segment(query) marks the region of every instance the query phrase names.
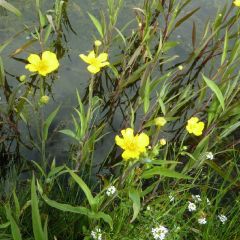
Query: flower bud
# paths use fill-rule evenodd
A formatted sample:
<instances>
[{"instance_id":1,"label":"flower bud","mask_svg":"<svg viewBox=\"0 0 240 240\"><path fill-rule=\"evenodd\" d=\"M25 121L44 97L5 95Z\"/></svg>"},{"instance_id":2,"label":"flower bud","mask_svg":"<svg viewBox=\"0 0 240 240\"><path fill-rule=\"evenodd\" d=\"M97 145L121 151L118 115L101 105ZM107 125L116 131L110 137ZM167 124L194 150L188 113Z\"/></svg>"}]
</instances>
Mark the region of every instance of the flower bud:
<instances>
[{"instance_id":1,"label":"flower bud","mask_svg":"<svg viewBox=\"0 0 240 240\"><path fill-rule=\"evenodd\" d=\"M47 104L49 101L49 97L46 95L45 95L41 97L39 102L42 104Z\"/></svg>"},{"instance_id":2,"label":"flower bud","mask_svg":"<svg viewBox=\"0 0 240 240\"><path fill-rule=\"evenodd\" d=\"M164 146L164 144L165 146L167 142L166 139L163 138L159 140L160 145Z\"/></svg>"},{"instance_id":3,"label":"flower bud","mask_svg":"<svg viewBox=\"0 0 240 240\"><path fill-rule=\"evenodd\" d=\"M98 40L97 39L94 43L95 46L98 47L102 45L102 42Z\"/></svg>"},{"instance_id":4,"label":"flower bud","mask_svg":"<svg viewBox=\"0 0 240 240\"><path fill-rule=\"evenodd\" d=\"M26 79L26 75L21 75L19 79L21 81L19 82L24 82Z\"/></svg>"},{"instance_id":5,"label":"flower bud","mask_svg":"<svg viewBox=\"0 0 240 240\"><path fill-rule=\"evenodd\" d=\"M157 117L154 121L156 126L157 125L159 127L163 127L166 123L167 122L165 118L163 117Z\"/></svg>"},{"instance_id":6,"label":"flower bud","mask_svg":"<svg viewBox=\"0 0 240 240\"><path fill-rule=\"evenodd\" d=\"M181 65L179 65L178 68L181 72L182 71L184 67Z\"/></svg>"}]
</instances>

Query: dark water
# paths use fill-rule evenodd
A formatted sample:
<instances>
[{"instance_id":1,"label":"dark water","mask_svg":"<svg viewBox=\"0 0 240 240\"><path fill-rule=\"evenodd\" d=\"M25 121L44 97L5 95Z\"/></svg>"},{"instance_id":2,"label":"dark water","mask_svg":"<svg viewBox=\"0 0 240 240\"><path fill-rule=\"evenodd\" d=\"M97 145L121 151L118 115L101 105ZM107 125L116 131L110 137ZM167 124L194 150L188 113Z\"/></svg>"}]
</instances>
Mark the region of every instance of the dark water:
<instances>
[{"instance_id":1,"label":"dark water","mask_svg":"<svg viewBox=\"0 0 240 240\"><path fill-rule=\"evenodd\" d=\"M64 33L65 39L60 43L65 52L64 56L60 60L61 67L52 87L53 98L46 108L46 114L50 113L54 109L61 104L61 109L54 122L52 128L53 130L61 121L66 127L71 117L72 109L76 104L76 88L83 97L89 82L89 74L86 69L86 65L79 58L79 53L85 53L92 49L92 44L95 38L100 37L88 16L87 11L99 18L99 9L106 9L106 0L74 0L67 3L67 12L71 26L74 32L68 27L64 26ZM191 41L192 19L196 24L198 34L202 31L203 25L208 19L214 17L219 6L227 1L224 0L200 0L195 1L184 10L186 12L199 6L202 8L172 36L182 43L174 51L180 58L184 59L191 50ZM19 31L24 30L24 24L30 26L37 25L37 18L35 10L35 0L16 0L10 2L14 5L23 13L23 17L19 18L12 14L1 9L0 20L0 43L8 39ZM13 86L17 84L15 76L29 73L24 68L24 64L21 63L8 56L24 43L31 38L28 34L23 33L16 38L2 53L5 70L12 75L7 75L8 82ZM57 133L48 144L48 152L62 162L66 157L70 142L69 138L61 134ZM132 7L141 7L143 1L135 0L125 0L122 9L117 26L120 29L129 21L135 17ZM96 156L102 160L112 145L113 135L110 134L103 143L98 145L96 152ZM37 44L32 46L24 52L18 55L22 58L26 58L30 52L39 52L39 47ZM43 12L53 9L54 1L41 1ZM34 161L37 157L36 151L28 151L24 150L28 159ZM29 141L24 124L20 127L22 134L23 141ZM114 49L118 46L111 46L109 54L114 54ZM4 104L4 96L1 100L1 105ZM129 33L132 30L130 26Z\"/></svg>"}]
</instances>

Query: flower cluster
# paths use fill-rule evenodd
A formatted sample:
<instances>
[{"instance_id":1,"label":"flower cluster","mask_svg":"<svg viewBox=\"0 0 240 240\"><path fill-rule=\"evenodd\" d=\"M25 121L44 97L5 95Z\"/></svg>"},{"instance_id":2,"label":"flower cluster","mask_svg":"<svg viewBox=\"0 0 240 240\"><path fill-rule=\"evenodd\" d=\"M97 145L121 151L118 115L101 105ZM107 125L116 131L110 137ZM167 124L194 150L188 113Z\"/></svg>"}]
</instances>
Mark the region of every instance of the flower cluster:
<instances>
[{"instance_id":1,"label":"flower cluster","mask_svg":"<svg viewBox=\"0 0 240 240\"><path fill-rule=\"evenodd\" d=\"M218 216L219 219L224 225L227 220L228 219L225 215L221 214L219 215Z\"/></svg>"},{"instance_id":2,"label":"flower cluster","mask_svg":"<svg viewBox=\"0 0 240 240\"><path fill-rule=\"evenodd\" d=\"M96 227L94 231L91 231L91 237L94 239L98 240L102 240L102 236L101 229L97 227Z\"/></svg>"},{"instance_id":3,"label":"flower cluster","mask_svg":"<svg viewBox=\"0 0 240 240\"><path fill-rule=\"evenodd\" d=\"M193 203L189 201L188 206L189 213L190 212L196 211L196 205Z\"/></svg>"},{"instance_id":4,"label":"flower cluster","mask_svg":"<svg viewBox=\"0 0 240 240\"><path fill-rule=\"evenodd\" d=\"M107 196L111 196L115 194L116 192L117 191L115 186L111 186L107 188L106 192Z\"/></svg>"},{"instance_id":5,"label":"flower cluster","mask_svg":"<svg viewBox=\"0 0 240 240\"><path fill-rule=\"evenodd\" d=\"M115 139L116 144L121 147L124 151L122 154L123 159L125 160L134 159L138 159L141 153L147 152L146 151L146 149L149 144L149 136L144 133L134 136L134 132L133 129L129 128L126 129L121 131L123 138L116 136Z\"/></svg>"},{"instance_id":6,"label":"flower cluster","mask_svg":"<svg viewBox=\"0 0 240 240\"><path fill-rule=\"evenodd\" d=\"M187 131L191 134L193 134L197 136L203 135L202 134L204 127L204 123L198 120L200 119L196 117L193 117L189 119L186 127Z\"/></svg>"},{"instance_id":7,"label":"flower cluster","mask_svg":"<svg viewBox=\"0 0 240 240\"><path fill-rule=\"evenodd\" d=\"M201 195L192 195L192 199L193 199L195 203L203 201L202 200L200 196Z\"/></svg>"},{"instance_id":8,"label":"flower cluster","mask_svg":"<svg viewBox=\"0 0 240 240\"><path fill-rule=\"evenodd\" d=\"M206 152L206 158L209 160L213 160L214 158L214 156L212 152Z\"/></svg>"},{"instance_id":9,"label":"flower cluster","mask_svg":"<svg viewBox=\"0 0 240 240\"><path fill-rule=\"evenodd\" d=\"M161 240L165 239L166 236L168 232L168 229L166 227L159 225L161 226L155 227L157 228L152 228L152 233L155 240Z\"/></svg>"},{"instance_id":10,"label":"flower cluster","mask_svg":"<svg viewBox=\"0 0 240 240\"><path fill-rule=\"evenodd\" d=\"M198 223L202 225L204 225L208 222L207 221L205 217L202 217L198 219Z\"/></svg>"}]
</instances>

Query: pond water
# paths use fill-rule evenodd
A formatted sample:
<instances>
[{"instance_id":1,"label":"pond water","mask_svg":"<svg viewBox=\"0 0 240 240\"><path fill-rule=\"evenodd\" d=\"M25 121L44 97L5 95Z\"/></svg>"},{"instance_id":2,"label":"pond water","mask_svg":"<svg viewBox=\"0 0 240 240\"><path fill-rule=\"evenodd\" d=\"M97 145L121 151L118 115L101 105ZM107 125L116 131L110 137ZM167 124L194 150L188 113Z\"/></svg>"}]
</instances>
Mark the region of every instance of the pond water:
<instances>
[{"instance_id":1,"label":"pond water","mask_svg":"<svg viewBox=\"0 0 240 240\"><path fill-rule=\"evenodd\" d=\"M70 24L74 32L69 27L64 27L64 32L65 40L61 42L62 47L65 52L60 61L61 66L58 72L57 80L55 79L51 89L54 97L48 105L46 109L46 115L54 110L57 106L61 104L61 109L55 120L51 129L56 128L61 121L63 125L68 126L68 122L71 118L72 108L77 105L76 96L76 88L82 97L84 95L89 81L89 74L86 70L86 66L79 58L79 53L85 53L91 49L94 38L98 38L98 34L96 30L88 16L87 11L99 18L99 9L106 9L106 0L72 0L67 3L67 12ZM35 0L16 0L10 2L18 8L24 15L20 18L0 8L0 43L2 43L18 32L24 29L24 25L31 26L37 23L37 18L35 8ZM17 84L16 78L23 74L28 74L23 64L8 56L32 37L27 34L22 33L6 48L2 54L8 82L12 86ZM184 10L186 12L193 8L200 6L201 8L191 19L195 21L197 28L200 33L205 21L215 15L218 7L227 1L223 0L199 0L195 1ZM70 139L64 135L59 133L52 138L48 145L48 152L58 160L62 162L66 157L69 149ZM185 58L189 52L191 37L192 21L186 23L172 36L182 43L174 50L181 58ZM140 7L143 1L135 0L124 0L123 8L121 12L117 26L121 29L126 23L134 18L133 7ZM96 153L97 158L103 159L109 149L111 148L114 134L110 134L104 141L99 144ZM16 57L26 58L30 52L39 52L39 47L37 44L32 46ZM23 152L28 160L34 160L38 158L37 152L24 149ZM42 0L42 6L45 12L52 9L54 4L54 0ZM22 134L22 140L27 142L29 140L24 126L20 127ZM4 103L5 99L2 95L1 102ZM119 122L116 120L116 127ZM113 131L110 127L108 131Z\"/></svg>"}]
</instances>

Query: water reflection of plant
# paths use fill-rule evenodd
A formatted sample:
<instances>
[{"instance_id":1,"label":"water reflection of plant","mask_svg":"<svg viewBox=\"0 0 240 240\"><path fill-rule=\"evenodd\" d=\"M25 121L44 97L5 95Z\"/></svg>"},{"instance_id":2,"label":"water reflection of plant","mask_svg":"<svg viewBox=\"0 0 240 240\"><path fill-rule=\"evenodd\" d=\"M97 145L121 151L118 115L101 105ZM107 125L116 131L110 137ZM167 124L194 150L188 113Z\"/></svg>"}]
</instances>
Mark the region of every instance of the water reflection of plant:
<instances>
[{"instance_id":1,"label":"water reflection of plant","mask_svg":"<svg viewBox=\"0 0 240 240\"><path fill-rule=\"evenodd\" d=\"M94 68L85 97L80 96L77 90L77 106L72 117L72 125L60 131L74 140L70 157L64 164L57 165L57 160L49 158L46 149L52 123L57 114L59 107L45 117L44 106L50 102L47 96L52 86L48 81L54 74L42 78L36 74L26 77L19 77L20 85L14 91L9 87L2 63L1 68L2 88L7 91L9 111L18 122L21 118L31 130L30 118L25 112L27 108L31 107L37 127L37 139L32 138L32 144L40 153L41 161L33 161L25 165L28 176L17 183L12 179L7 179L15 183L10 195L4 196L4 207L0 208L2 235L15 239L32 238L42 240L51 239L148 239L151 232L154 239L233 239L239 236L238 220L239 216L239 197L234 190L239 188L238 139L234 139L233 133L239 128L239 75L237 69L239 62L238 29L233 28L239 19L238 10L229 5L222 9L213 21L206 24L202 37L198 36L197 26L193 23L192 34L193 49L188 58L179 60L173 51L179 44L172 40L174 31L192 16L198 8L183 15L183 9L192 1L148 1L144 1L142 8L135 8L137 27L129 38L124 28L120 30L116 27L117 19L122 1L108 0L108 19L103 16L100 22L94 15L89 15L101 37L102 45L95 44L95 53L104 52L104 57L100 60L91 54L82 58ZM36 0L40 26L33 34L41 47L41 52L46 51L46 44L51 32L55 27L59 41L62 32L63 10L68 2L56 0L55 17L53 22L41 12L39 2ZM94 168L94 156L97 144L104 138L110 137L107 132L108 123L122 132L123 138L115 137L116 142L123 150L122 157L114 141L108 149L107 159ZM121 49L114 62L112 55L108 64L106 55L118 42ZM17 98L18 88L24 88L24 94ZM27 49L28 46L15 52L13 57ZM116 117L120 118L118 127L113 121ZM43 69L33 68L41 74ZM102 63L109 66L102 69ZM122 116L118 116L120 107ZM165 134L171 132L172 136Z\"/></svg>"}]
</instances>

